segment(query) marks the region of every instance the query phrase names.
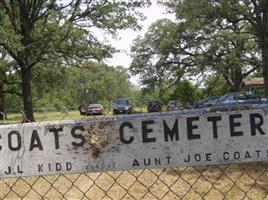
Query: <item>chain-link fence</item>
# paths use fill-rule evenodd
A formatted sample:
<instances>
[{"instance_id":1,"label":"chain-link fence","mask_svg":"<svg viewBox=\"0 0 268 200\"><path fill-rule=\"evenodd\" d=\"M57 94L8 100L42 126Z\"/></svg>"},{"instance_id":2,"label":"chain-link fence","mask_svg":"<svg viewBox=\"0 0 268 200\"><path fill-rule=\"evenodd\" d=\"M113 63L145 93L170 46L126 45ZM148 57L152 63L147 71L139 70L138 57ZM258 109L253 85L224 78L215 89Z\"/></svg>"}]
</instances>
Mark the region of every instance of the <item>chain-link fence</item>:
<instances>
[{"instance_id":1,"label":"chain-link fence","mask_svg":"<svg viewBox=\"0 0 268 200\"><path fill-rule=\"evenodd\" d=\"M94 200L99 199L171 199L257 199L268 199L268 163L250 163L248 164L232 164L216 166L186 167L159 169L136 170L112 172L90 173L67 175L48 176L2 179L0 183L0 199L7 199L84 199L82 200L90 199Z\"/></svg>"},{"instance_id":2,"label":"chain-link fence","mask_svg":"<svg viewBox=\"0 0 268 200\"><path fill-rule=\"evenodd\" d=\"M82 200L91 199L154 199L249 199L268 199L268 163L264 162L256 163L230 164L212 166L185 167L154 169L138 170L103 172L95 173L67 174L48 176L38 176L15 178L5 178L0 180L0 199L84 199ZM40 114L39 121L43 121L51 119L50 115L58 117L59 116L58 120L73 119L81 118L78 111L70 111L66 108L61 111L50 111L47 109L40 109ZM20 117L24 114L19 112L7 114L8 118L3 121L10 124L9 118L14 114ZM104 116L111 114L109 109ZM82 118L88 117L84 115Z\"/></svg>"}]
</instances>

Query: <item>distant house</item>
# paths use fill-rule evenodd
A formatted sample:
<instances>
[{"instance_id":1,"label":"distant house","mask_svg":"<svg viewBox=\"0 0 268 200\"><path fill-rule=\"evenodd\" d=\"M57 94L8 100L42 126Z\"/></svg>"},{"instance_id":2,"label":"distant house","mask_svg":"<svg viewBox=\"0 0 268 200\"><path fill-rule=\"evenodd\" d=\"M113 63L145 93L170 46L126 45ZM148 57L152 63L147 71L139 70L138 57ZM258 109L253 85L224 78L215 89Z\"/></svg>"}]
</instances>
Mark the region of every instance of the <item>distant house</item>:
<instances>
[{"instance_id":1,"label":"distant house","mask_svg":"<svg viewBox=\"0 0 268 200\"><path fill-rule=\"evenodd\" d=\"M263 88L264 86L264 79L262 78L252 78L248 79L243 79L242 84L242 88L247 89L252 89Z\"/></svg>"}]
</instances>

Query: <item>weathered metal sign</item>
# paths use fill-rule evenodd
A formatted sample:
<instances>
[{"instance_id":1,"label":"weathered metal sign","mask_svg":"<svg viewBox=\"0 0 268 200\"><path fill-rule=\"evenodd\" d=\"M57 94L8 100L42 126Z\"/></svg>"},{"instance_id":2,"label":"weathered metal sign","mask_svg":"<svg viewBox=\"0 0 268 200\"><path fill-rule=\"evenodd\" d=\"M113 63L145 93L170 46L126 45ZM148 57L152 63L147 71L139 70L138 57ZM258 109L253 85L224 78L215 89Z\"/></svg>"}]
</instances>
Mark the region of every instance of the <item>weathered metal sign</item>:
<instances>
[{"instance_id":1,"label":"weathered metal sign","mask_svg":"<svg viewBox=\"0 0 268 200\"><path fill-rule=\"evenodd\" d=\"M86 119L79 121L48 122L14 125L4 125L0 127L0 178L9 177L56 174L90 172L110 170L122 170L147 168L170 167L192 165L207 165L240 162L263 161L268 159L268 111L266 107L262 109L226 112L191 112L186 113L178 112L161 113L153 114L127 115Z\"/></svg>"}]
</instances>

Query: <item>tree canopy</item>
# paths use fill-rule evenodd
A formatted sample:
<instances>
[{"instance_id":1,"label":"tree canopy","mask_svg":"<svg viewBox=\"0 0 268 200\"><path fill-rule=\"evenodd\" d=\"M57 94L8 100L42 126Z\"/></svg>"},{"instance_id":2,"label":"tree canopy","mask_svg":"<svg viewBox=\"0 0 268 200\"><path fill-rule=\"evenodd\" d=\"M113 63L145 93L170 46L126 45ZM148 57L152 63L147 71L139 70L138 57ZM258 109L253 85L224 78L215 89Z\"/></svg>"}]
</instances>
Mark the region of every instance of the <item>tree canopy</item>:
<instances>
[{"instance_id":1,"label":"tree canopy","mask_svg":"<svg viewBox=\"0 0 268 200\"><path fill-rule=\"evenodd\" d=\"M68 67L57 64L52 65L40 63L32 70L32 82L33 104L37 111L42 108L50 110L57 110L62 111L65 107L69 110L78 110L79 105L94 103L100 103L107 106L115 99L124 96L129 97L130 95L132 86L129 80L129 75L126 69L120 66L116 67L106 65L95 62L83 62L80 67ZM22 104L21 96L15 96L11 92L5 95L6 102L5 107L10 112L20 112ZM18 77L18 74L9 74L7 78ZM11 85L7 85L5 89L11 89Z\"/></svg>"},{"instance_id":2,"label":"tree canopy","mask_svg":"<svg viewBox=\"0 0 268 200\"><path fill-rule=\"evenodd\" d=\"M178 1L170 0L161 2L171 13L175 13L176 17L175 21L164 19L158 21L152 25L144 37L137 38L132 47L132 59L131 69L134 74L141 74L142 80L144 84L161 83L161 79L175 84L183 75L194 76L201 73L204 75L217 74L224 78L231 91L238 91L241 87L242 79L254 72L261 69L264 76L266 91L268 87L267 67L265 57L268 53L265 53L268 27L265 22L268 10L267 7L267 1L257 0L252 0L236 1L232 0L222 1L215 0L211 1L205 0L198 1L192 0L185 0ZM150 75L150 71L155 72Z\"/></svg>"},{"instance_id":3,"label":"tree canopy","mask_svg":"<svg viewBox=\"0 0 268 200\"><path fill-rule=\"evenodd\" d=\"M136 9L150 4L148 0L136 0L132 1L128 0L121 1L101 0L97 1L77 0L64 1L50 0L24 0L18 1L8 0L4 0L0 2L0 45L16 63L21 75L24 110L28 121L34 121L31 90L32 69L39 63L45 63L50 62L55 59L61 59L62 62L77 65L84 60L95 60L100 61L104 58L111 55L114 50L110 45L99 40L94 31L99 30L111 34L116 34L117 30L128 28L139 28L137 21L138 18L142 18L142 14L136 11Z\"/></svg>"}]
</instances>

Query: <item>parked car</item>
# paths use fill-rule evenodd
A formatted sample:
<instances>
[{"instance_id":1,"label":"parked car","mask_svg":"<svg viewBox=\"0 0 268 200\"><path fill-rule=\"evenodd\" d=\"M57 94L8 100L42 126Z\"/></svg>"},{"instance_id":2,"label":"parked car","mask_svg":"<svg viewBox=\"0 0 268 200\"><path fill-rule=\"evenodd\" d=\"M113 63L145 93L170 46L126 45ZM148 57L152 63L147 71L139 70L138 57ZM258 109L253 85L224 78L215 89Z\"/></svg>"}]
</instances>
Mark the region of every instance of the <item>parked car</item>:
<instances>
[{"instance_id":1,"label":"parked car","mask_svg":"<svg viewBox=\"0 0 268 200\"><path fill-rule=\"evenodd\" d=\"M244 91L246 92L242 92L230 93L223 96L217 100L216 106L228 105L241 104L259 104L268 103L268 99L262 97L256 93L252 91Z\"/></svg>"},{"instance_id":2,"label":"parked car","mask_svg":"<svg viewBox=\"0 0 268 200\"><path fill-rule=\"evenodd\" d=\"M153 112L161 112L162 111L162 107L160 101L151 101L149 102L148 103L147 108L147 112L150 112L148 113Z\"/></svg>"},{"instance_id":3,"label":"parked car","mask_svg":"<svg viewBox=\"0 0 268 200\"><path fill-rule=\"evenodd\" d=\"M115 101L114 102L112 106L113 108L113 115L122 114L131 114L133 111L133 107L131 101L131 100L123 98L120 98Z\"/></svg>"},{"instance_id":4,"label":"parked car","mask_svg":"<svg viewBox=\"0 0 268 200\"><path fill-rule=\"evenodd\" d=\"M211 96L213 97L209 97L199 101L197 101L197 103L196 107L199 108L203 108L210 107L216 105L218 100L220 97L218 96Z\"/></svg>"},{"instance_id":5,"label":"parked car","mask_svg":"<svg viewBox=\"0 0 268 200\"><path fill-rule=\"evenodd\" d=\"M83 115L100 115L104 114L104 110L102 105L100 104L90 104L87 106L88 105L83 105L79 107L80 114Z\"/></svg>"},{"instance_id":6,"label":"parked car","mask_svg":"<svg viewBox=\"0 0 268 200\"><path fill-rule=\"evenodd\" d=\"M168 102L167 111L174 111L179 110L183 108L182 104L180 100L172 100Z\"/></svg>"}]
</instances>

